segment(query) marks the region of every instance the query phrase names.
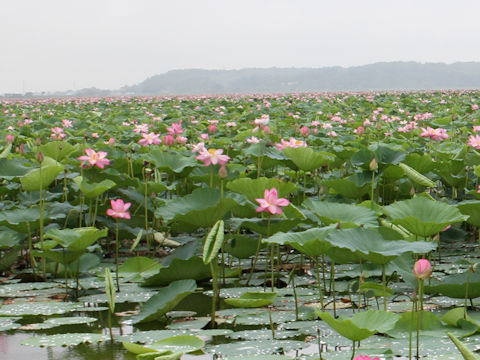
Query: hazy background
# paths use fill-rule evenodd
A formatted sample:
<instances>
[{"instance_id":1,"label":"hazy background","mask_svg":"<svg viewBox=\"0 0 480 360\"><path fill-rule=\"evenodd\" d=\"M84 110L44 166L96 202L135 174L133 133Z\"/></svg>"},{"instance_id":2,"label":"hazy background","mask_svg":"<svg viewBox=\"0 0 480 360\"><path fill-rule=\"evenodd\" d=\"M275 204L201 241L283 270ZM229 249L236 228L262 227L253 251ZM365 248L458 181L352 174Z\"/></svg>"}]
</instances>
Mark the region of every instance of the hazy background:
<instances>
[{"instance_id":1,"label":"hazy background","mask_svg":"<svg viewBox=\"0 0 480 360\"><path fill-rule=\"evenodd\" d=\"M0 0L0 93L78 89L92 86L111 89L139 83L148 77L174 69L194 68L213 69L234 69L256 67L312 67L360 65L382 61L456 62L480 60L479 32L480 1L468 0L329 0L114 0Z\"/></svg>"}]
</instances>

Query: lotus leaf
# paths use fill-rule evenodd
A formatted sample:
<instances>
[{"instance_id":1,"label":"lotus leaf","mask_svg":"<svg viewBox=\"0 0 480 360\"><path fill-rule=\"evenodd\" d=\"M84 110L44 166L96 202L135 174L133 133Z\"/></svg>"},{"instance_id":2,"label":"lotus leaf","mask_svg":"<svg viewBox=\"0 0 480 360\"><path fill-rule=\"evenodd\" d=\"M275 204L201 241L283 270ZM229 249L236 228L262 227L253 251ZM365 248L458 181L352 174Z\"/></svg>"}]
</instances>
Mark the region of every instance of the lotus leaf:
<instances>
[{"instance_id":1,"label":"lotus leaf","mask_svg":"<svg viewBox=\"0 0 480 360\"><path fill-rule=\"evenodd\" d=\"M277 296L277 293L273 292L254 292L251 291L243 293L239 298L229 298L225 299L226 303L235 307L246 308L253 308L266 306L272 304Z\"/></svg>"},{"instance_id":2,"label":"lotus leaf","mask_svg":"<svg viewBox=\"0 0 480 360\"><path fill-rule=\"evenodd\" d=\"M393 224L400 225L415 235L426 237L434 235L440 232L449 225L469 219L467 215L462 215L456 207L439 201L430 200L422 196L417 196L410 200L398 201L384 208L386 214L391 217Z\"/></svg>"},{"instance_id":3,"label":"lotus leaf","mask_svg":"<svg viewBox=\"0 0 480 360\"><path fill-rule=\"evenodd\" d=\"M144 305L139 314L133 317L132 320L134 324L156 320L168 312L174 309L175 306L184 298L195 291L197 286L194 280L181 280L172 282L169 286L160 289L158 293L150 298Z\"/></svg>"},{"instance_id":4,"label":"lotus leaf","mask_svg":"<svg viewBox=\"0 0 480 360\"><path fill-rule=\"evenodd\" d=\"M369 337L378 332L385 333L393 328L399 319L397 314L385 311L380 311L368 310L370 311L357 312L350 318L342 317L335 319L330 313L326 312L316 311L316 314L336 331L341 335L353 341L360 341Z\"/></svg>"},{"instance_id":5,"label":"lotus leaf","mask_svg":"<svg viewBox=\"0 0 480 360\"><path fill-rule=\"evenodd\" d=\"M365 227L378 227L377 217L375 212L367 208L355 205L329 202L325 202L307 199L303 202L303 206L310 210L326 225L340 223L341 228L349 228L362 226Z\"/></svg>"},{"instance_id":6,"label":"lotus leaf","mask_svg":"<svg viewBox=\"0 0 480 360\"><path fill-rule=\"evenodd\" d=\"M22 341L21 345L35 346L39 347L62 346L71 346L78 345L84 343L88 344L93 343L97 343L109 340L109 337L101 334L87 333L71 333L67 334L58 334L46 336L37 336L28 338Z\"/></svg>"}]
</instances>

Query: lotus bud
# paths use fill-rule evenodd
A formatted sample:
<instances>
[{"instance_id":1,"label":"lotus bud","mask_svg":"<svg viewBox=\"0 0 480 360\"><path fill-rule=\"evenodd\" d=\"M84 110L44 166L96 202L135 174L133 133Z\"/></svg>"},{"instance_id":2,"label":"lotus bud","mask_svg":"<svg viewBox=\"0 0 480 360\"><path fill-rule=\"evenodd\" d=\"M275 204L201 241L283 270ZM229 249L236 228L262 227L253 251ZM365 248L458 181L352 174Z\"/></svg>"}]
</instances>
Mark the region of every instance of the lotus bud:
<instances>
[{"instance_id":1,"label":"lotus bud","mask_svg":"<svg viewBox=\"0 0 480 360\"><path fill-rule=\"evenodd\" d=\"M37 157L37 161L40 163L42 163L44 159L44 156L42 152L38 152Z\"/></svg>"},{"instance_id":2,"label":"lotus bud","mask_svg":"<svg viewBox=\"0 0 480 360\"><path fill-rule=\"evenodd\" d=\"M378 163L376 159L377 158L373 158L370 163L369 166L370 171L377 171L378 169Z\"/></svg>"},{"instance_id":3,"label":"lotus bud","mask_svg":"<svg viewBox=\"0 0 480 360\"><path fill-rule=\"evenodd\" d=\"M225 166L221 166L218 172L218 175L222 178L226 178L227 176L227 171Z\"/></svg>"},{"instance_id":4,"label":"lotus bud","mask_svg":"<svg viewBox=\"0 0 480 360\"><path fill-rule=\"evenodd\" d=\"M430 277L432 273L432 268L430 262L426 259L419 259L414 265L413 272L416 278L422 280L424 280Z\"/></svg>"}]
</instances>

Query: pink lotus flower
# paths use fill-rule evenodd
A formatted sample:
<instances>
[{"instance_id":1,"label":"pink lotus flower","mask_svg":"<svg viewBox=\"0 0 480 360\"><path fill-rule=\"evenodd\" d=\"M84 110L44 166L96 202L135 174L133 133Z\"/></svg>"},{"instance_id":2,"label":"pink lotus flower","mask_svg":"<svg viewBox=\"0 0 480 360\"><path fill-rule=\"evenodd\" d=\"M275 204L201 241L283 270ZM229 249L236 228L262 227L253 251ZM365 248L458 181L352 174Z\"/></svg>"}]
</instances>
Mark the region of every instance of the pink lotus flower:
<instances>
[{"instance_id":1,"label":"pink lotus flower","mask_svg":"<svg viewBox=\"0 0 480 360\"><path fill-rule=\"evenodd\" d=\"M80 166L85 167L89 167L84 165L86 164L84 163L88 162L90 167L91 166L96 166L99 168L103 169L105 165L109 165L110 164L110 160L106 158L107 154L107 152L102 152L104 151L95 152L92 148L88 148L84 150L87 155L85 155L81 156L76 159L83 161L82 162Z\"/></svg>"},{"instance_id":2,"label":"pink lotus flower","mask_svg":"<svg viewBox=\"0 0 480 360\"><path fill-rule=\"evenodd\" d=\"M62 138L66 137L66 134L63 133L63 128L57 127L53 127L55 128L51 128L51 135L49 136L53 139L58 140L64 139Z\"/></svg>"},{"instance_id":3,"label":"pink lotus flower","mask_svg":"<svg viewBox=\"0 0 480 360\"><path fill-rule=\"evenodd\" d=\"M356 357L352 360L379 360L381 359L377 357L373 358L372 358L366 355L360 355Z\"/></svg>"},{"instance_id":4,"label":"pink lotus flower","mask_svg":"<svg viewBox=\"0 0 480 360\"><path fill-rule=\"evenodd\" d=\"M474 111L479 109L479 105L477 104L473 104L471 107L472 110Z\"/></svg>"},{"instance_id":5,"label":"pink lotus flower","mask_svg":"<svg viewBox=\"0 0 480 360\"><path fill-rule=\"evenodd\" d=\"M478 150L479 148L480 150L480 135L471 135L469 136L469 140L467 144L467 145L471 146Z\"/></svg>"},{"instance_id":6,"label":"pink lotus flower","mask_svg":"<svg viewBox=\"0 0 480 360\"><path fill-rule=\"evenodd\" d=\"M70 128L74 125L72 125L72 121L67 119L63 119L62 122L63 127L66 128Z\"/></svg>"},{"instance_id":7,"label":"pink lotus flower","mask_svg":"<svg viewBox=\"0 0 480 360\"><path fill-rule=\"evenodd\" d=\"M181 121L178 123L172 123L171 127L168 127L167 129L168 133L173 136L180 135L185 131L180 127L182 126Z\"/></svg>"},{"instance_id":8,"label":"pink lotus flower","mask_svg":"<svg viewBox=\"0 0 480 360\"><path fill-rule=\"evenodd\" d=\"M171 146L175 144L175 140L171 134L167 134L169 135L164 136L162 141L165 146Z\"/></svg>"},{"instance_id":9,"label":"pink lotus flower","mask_svg":"<svg viewBox=\"0 0 480 360\"><path fill-rule=\"evenodd\" d=\"M254 136L250 136L252 137L246 139L246 142L252 144L256 144L260 142L260 139Z\"/></svg>"},{"instance_id":10,"label":"pink lotus flower","mask_svg":"<svg viewBox=\"0 0 480 360\"><path fill-rule=\"evenodd\" d=\"M11 134L7 134L9 135L6 135L6 140L8 144L14 143L13 142L15 138L15 136Z\"/></svg>"},{"instance_id":11,"label":"pink lotus flower","mask_svg":"<svg viewBox=\"0 0 480 360\"><path fill-rule=\"evenodd\" d=\"M300 134L304 137L307 137L309 133L309 128L306 126L302 126L299 130Z\"/></svg>"},{"instance_id":12,"label":"pink lotus flower","mask_svg":"<svg viewBox=\"0 0 480 360\"><path fill-rule=\"evenodd\" d=\"M217 128L215 124L212 124L208 125L208 131L210 134L214 134L217 130Z\"/></svg>"},{"instance_id":13,"label":"pink lotus flower","mask_svg":"<svg viewBox=\"0 0 480 360\"><path fill-rule=\"evenodd\" d=\"M420 259L416 261L414 265L413 272L416 278L421 280L425 280L425 279L430 277L432 273L432 268L430 262L426 259Z\"/></svg>"},{"instance_id":14,"label":"pink lotus flower","mask_svg":"<svg viewBox=\"0 0 480 360\"><path fill-rule=\"evenodd\" d=\"M298 140L296 140L296 139L292 137L288 140L290 141L285 141L282 137L281 142L282 143L276 143L275 145L279 151L282 151L284 148L289 147L295 148L300 147L306 147L307 145L304 141Z\"/></svg>"},{"instance_id":15,"label":"pink lotus flower","mask_svg":"<svg viewBox=\"0 0 480 360\"><path fill-rule=\"evenodd\" d=\"M264 198L257 198L256 200L260 205L256 210L256 212L269 212L272 214L282 214L283 212L282 207L288 206L290 203L288 199L284 198L278 198L277 188L272 188L271 190L265 189Z\"/></svg>"},{"instance_id":16,"label":"pink lotus flower","mask_svg":"<svg viewBox=\"0 0 480 360\"><path fill-rule=\"evenodd\" d=\"M152 132L148 133L142 133L142 137L144 137L138 141L138 143L145 147L149 145L157 145L161 143L161 140L159 139L159 135Z\"/></svg>"},{"instance_id":17,"label":"pink lotus flower","mask_svg":"<svg viewBox=\"0 0 480 360\"><path fill-rule=\"evenodd\" d=\"M192 149L192 153L203 152L203 151L207 151L205 147L205 146L204 142L199 142L198 144L194 144Z\"/></svg>"},{"instance_id":18,"label":"pink lotus flower","mask_svg":"<svg viewBox=\"0 0 480 360\"><path fill-rule=\"evenodd\" d=\"M111 209L107 209L107 215L116 218L131 219L130 214L127 210L130 208L131 204L130 202L126 203L121 199L116 199L118 200L111 200Z\"/></svg>"},{"instance_id":19,"label":"pink lotus flower","mask_svg":"<svg viewBox=\"0 0 480 360\"><path fill-rule=\"evenodd\" d=\"M221 166L225 166L226 164L230 159L230 157L226 155L223 155L223 149L214 149L212 148L207 150L205 149L201 150L199 155L195 157L196 159L201 161L203 162L205 166L220 164Z\"/></svg>"},{"instance_id":20,"label":"pink lotus flower","mask_svg":"<svg viewBox=\"0 0 480 360\"><path fill-rule=\"evenodd\" d=\"M434 129L430 127L425 128L421 128L422 132L420 136L423 137L429 137L433 140L442 140L450 138L445 129L442 128Z\"/></svg>"}]
</instances>

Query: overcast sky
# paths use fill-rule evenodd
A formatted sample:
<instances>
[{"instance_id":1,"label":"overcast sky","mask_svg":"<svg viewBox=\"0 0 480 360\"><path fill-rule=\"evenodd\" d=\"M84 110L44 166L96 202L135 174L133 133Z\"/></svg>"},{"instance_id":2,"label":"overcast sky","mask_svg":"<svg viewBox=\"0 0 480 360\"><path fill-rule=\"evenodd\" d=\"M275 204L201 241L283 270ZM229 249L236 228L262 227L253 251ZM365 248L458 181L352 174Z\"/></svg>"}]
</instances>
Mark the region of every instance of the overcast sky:
<instances>
[{"instance_id":1,"label":"overcast sky","mask_svg":"<svg viewBox=\"0 0 480 360\"><path fill-rule=\"evenodd\" d=\"M480 61L480 1L472 0L209 0L0 0L0 92L49 91L93 87L112 89L141 82L148 77L174 69L191 68L218 69L235 69L249 67L299 67L352 66L384 61L454 62L461 61Z\"/></svg>"}]
</instances>

